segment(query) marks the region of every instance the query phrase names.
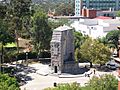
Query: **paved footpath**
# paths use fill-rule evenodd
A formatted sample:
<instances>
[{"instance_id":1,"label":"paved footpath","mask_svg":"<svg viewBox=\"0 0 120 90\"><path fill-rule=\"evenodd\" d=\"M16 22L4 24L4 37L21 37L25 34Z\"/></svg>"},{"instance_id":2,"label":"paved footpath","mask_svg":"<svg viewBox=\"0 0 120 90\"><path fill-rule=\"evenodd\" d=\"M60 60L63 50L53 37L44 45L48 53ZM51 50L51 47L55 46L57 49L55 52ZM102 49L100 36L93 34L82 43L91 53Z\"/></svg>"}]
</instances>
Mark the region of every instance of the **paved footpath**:
<instances>
[{"instance_id":1,"label":"paved footpath","mask_svg":"<svg viewBox=\"0 0 120 90\"><path fill-rule=\"evenodd\" d=\"M20 87L21 89L22 90L43 90L45 88L49 87L53 87L54 82L59 83L68 83L75 82L80 83L81 86L84 86L86 82L87 83L90 79L91 78L92 78L93 74L92 73L91 77L85 77L84 76L80 77L68 78L60 78L56 76L48 76L50 75L46 76L42 76L36 73L31 73L27 75L29 76L34 80L28 81L26 82L28 83ZM99 72L97 70L95 75L98 76L104 74L112 74L116 75L116 74L115 70L114 72L108 72L110 73L106 72L108 73L104 72ZM92 69L91 71L93 71Z\"/></svg>"},{"instance_id":2,"label":"paved footpath","mask_svg":"<svg viewBox=\"0 0 120 90\"><path fill-rule=\"evenodd\" d=\"M88 77L84 77L70 78L60 78L56 76L43 76L33 73L28 76L30 76L34 79L32 81L28 81L27 84L21 87L21 90L25 90L23 89L26 88L26 90L41 90L47 87L53 87L53 84L54 82L59 83L68 83L75 82L80 83L81 87L82 86L86 83L88 83L86 82L90 79Z\"/></svg>"}]
</instances>

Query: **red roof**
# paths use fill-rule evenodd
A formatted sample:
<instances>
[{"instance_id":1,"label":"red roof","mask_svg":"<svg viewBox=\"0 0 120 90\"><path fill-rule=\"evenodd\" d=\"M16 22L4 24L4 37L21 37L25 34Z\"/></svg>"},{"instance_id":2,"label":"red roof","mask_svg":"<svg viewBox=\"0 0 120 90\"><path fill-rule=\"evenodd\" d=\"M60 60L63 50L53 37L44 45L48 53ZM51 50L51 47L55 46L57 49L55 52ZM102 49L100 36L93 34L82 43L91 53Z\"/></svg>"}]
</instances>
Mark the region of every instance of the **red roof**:
<instances>
[{"instance_id":1,"label":"red roof","mask_svg":"<svg viewBox=\"0 0 120 90\"><path fill-rule=\"evenodd\" d=\"M103 16L99 16L94 19L113 19L110 17Z\"/></svg>"}]
</instances>

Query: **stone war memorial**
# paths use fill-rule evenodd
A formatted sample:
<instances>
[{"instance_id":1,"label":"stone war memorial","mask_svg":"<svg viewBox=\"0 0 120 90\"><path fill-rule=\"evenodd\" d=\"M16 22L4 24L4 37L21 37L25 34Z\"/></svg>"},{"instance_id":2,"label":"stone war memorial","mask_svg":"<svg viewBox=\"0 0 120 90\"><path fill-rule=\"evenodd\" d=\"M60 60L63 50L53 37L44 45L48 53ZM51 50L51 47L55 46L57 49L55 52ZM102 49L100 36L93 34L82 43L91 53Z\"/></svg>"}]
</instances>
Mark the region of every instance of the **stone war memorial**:
<instances>
[{"instance_id":1,"label":"stone war memorial","mask_svg":"<svg viewBox=\"0 0 120 90\"><path fill-rule=\"evenodd\" d=\"M78 65L79 64L75 62L74 57L74 42L73 29L69 27L64 25L65 26L61 26L55 29L53 32L51 43L51 65L52 73L60 74L65 73L73 73L77 72L77 68L79 68Z\"/></svg>"}]
</instances>

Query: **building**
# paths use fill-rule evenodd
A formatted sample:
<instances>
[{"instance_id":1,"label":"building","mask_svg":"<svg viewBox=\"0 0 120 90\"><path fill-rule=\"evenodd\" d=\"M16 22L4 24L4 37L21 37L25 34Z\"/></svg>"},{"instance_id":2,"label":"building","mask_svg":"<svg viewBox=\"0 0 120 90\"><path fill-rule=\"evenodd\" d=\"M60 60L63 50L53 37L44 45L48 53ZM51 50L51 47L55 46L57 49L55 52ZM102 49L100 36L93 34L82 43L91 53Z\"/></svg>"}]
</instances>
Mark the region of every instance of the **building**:
<instances>
[{"instance_id":1,"label":"building","mask_svg":"<svg viewBox=\"0 0 120 90\"><path fill-rule=\"evenodd\" d=\"M104 16L114 18L116 17L117 11L113 11L107 10L103 11L105 10L99 10L91 9L83 8L81 12L81 16L92 19L97 17L100 16Z\"/></svg>"},{"instance_id":2,"label":"building","mask_svg":"<svg viewBox=\"0 0 120 90\"><path fill-rule=\"evenodd\" d=\"M76 15L81 15L81 8L95 9L98 10L109 10L114 11L115 10L116 11L120 9L120 0L75 0L75 15L78 16Z\"/></svg>"},{"instance_id":3,"label":"building","mask_svg":"<svg viewBox=\"0 0 120 90\"><path fill-rule=\"evenodd\" d=\"M80 16L81 14L82 4L82 0L75 0L75 16Z\"/></svg>"},{"instance_id":4,"label":"building","mask_svg":"<svg viewBox=\"0 0 120 90\"><path fill-rule=\"evenodd\" d=\"M92 18L91 19L96 17L97 13L97 10L91 9L83 8L81 14L81 16L88 18Z\"/></svg>"},{"instance_id":5,"label":"building","mask_svg":"<svg viewBox=\"0 0 120 90\"><path fill-rule=\"evenodd\" d=\"M101 16L103 17L99 16L101 17L97 17L96 19L81 19L78 21L76 21L72 24L70 25L75 28L75 30L80 32L84 35L87 35L93 38L97 38L106 36L107 33L113 30L118 30L118 28L116 27L120 26L120 20L115 19L111 19L107 17Z\"/></svg>"},{"instance_id":6,"label":"building","mask_svg":"<svg viewBox=\"0 0 120 90\"><path fill-rule=\"evenodd\" d=\"M51 64L52 72L58 74L60 74L64 72L70 72L68 71L73 72L78 69L75 69L76 65L77 65L74 61L74 40L72 28L71 28L67 26L61 26L59 27L53 31L53 33L51 43Z\"/></svg>"}]
</instances>

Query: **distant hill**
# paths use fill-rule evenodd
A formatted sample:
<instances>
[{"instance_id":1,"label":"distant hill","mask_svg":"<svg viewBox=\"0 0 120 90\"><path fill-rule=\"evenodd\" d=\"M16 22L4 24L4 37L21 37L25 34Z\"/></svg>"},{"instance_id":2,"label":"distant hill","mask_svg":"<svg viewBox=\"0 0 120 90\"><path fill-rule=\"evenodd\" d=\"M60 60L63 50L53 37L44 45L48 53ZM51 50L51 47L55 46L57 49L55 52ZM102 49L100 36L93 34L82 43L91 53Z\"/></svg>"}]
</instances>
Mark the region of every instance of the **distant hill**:
<instances>
[{"instance_id":1,"label":"distant hill","mask_svg":"<svg viewBox=\"0 0 120 90\"><path fill-rule=\"evenodd\" d=\"M70 0L32 0L33 3L38 3L36 4L48 2L54 3L67 2ZM71 0L72 3L74 0Z\"/></svg>"}]
</instances>

